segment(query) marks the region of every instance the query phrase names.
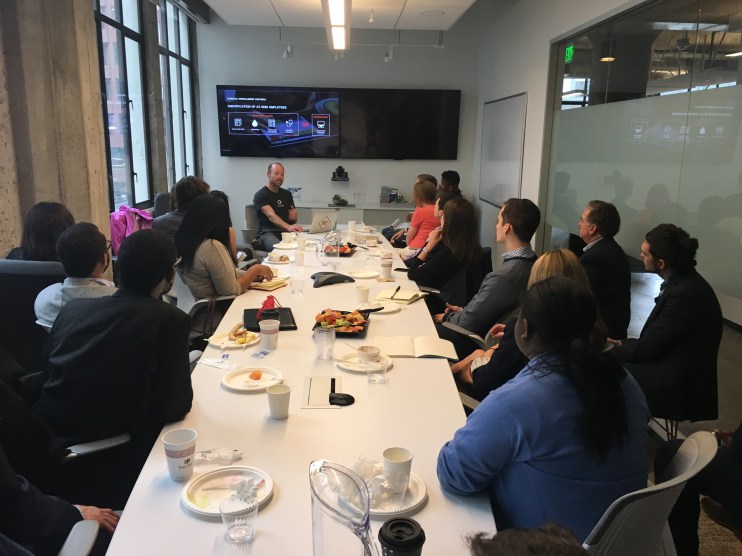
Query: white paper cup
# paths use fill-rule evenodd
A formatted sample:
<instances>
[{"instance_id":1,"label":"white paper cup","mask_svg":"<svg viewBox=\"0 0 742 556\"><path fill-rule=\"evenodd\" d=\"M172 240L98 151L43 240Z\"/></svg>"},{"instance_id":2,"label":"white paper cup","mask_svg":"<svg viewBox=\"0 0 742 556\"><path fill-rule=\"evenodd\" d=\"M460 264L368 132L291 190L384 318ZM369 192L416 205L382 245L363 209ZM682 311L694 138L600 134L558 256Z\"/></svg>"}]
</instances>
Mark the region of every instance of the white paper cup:
<instances>
[{"instance_id":1,"label":"white paper cup","mask_svg":"<svg viewBox=\"0 0 742 556\"><path fill-rule=\"evenodd\" d=\"M296 266L302 266L304 265L305 253L303 250L297 250L295 253L295 258L294 262Z\"/></svg>"},{"instance_id":2,"label":"white paper cup","mask_svg":"<svg viewBox=\"0 0 742 556\"><path fill-rule=\"evenodd\" d=\"M184 481L190 479L193 473L193 466L195 454L195 448L197 436L197 431L190 429L175 429L165 433L162 437L162 441L164 446L169 474L171 479L175 481Z\"/></svg>"},{"instance_id":3,"label":"white paper cup","mask_svg":"<svg viewBox=\"0 0 742 556\"><path fill-rule=\"evenodd\" d=\"M378 241L376 237L371 236L367 236L366 238L366 242L367 246L372 247L377 245Z\"/></svg>"},{"instance_id":4,"label":"white paper cup","mask_svg":"<svg viewBox=\"0 0 742 556\"><path fill-rule=\"evenodd\" d=\"M348 224L348 231L351 232L355 232L356 228L356 221L349 221Z\"/></svg>"},{"instance_id":5,"label":"white paper cup","mask_svg":"<svg viewBox=\"0 0 742 556\"><path fill-rule=\"evenodd\" d=\"M380 355L380 348L373 346L361 346L358 350L358 356L359 362L363 363L370 362L375 362L379 361Z\"/></svg>"},{"instance_id":6,"label":"white paper cup","mask_svg":"<svg viewBox=\"0 0 742 556\"><path fill-rule=\"evenodd\" d=\"M357 304L360 305L367 302L369 298L369 287L365 286L356 286L356 296Z\"/></svg>"},{"instance_id":7,"label":"white paper cup","mask_svg":"<svg viewBox=\"0 0 742 556\"><path fill-rule=\"evenodd\" d=\"M283 232L281 235L283 244L284 243L292 243L294 238L294 234L291 232Z\"/></svg>"},{"instance_id":8,"label":"white paper cup","mask_svg":"<svg viewBox=\"0 0 742 556\"><path fill-rule=\"evenodd\" d=\"M287 419L289 412L289 408L290 394L291 390L289 386L284 384L269 386L266 390L268 397L270 416L274 419Z\"/></svg>"},{"instance_id":9,"label":"white paper cup","mask_svg":"<svg viewBox=\"0 0 742 556\"><path fill-rule=\"evenodd\" d=\"M402 494L407 490L411 469L412 460L414 455L412 451L401 447L391 447L383 451L384 474L394 494Z\"/></svg>"},{"instance_id":10,"label":"white paper cup","mask_svg":"<svg viewBox=\"0 0 742 556\"><path fill-rule=\"evenodd\" d=\"M348 242L353 243L357 243L357 236L355 231L349 231L348 234Z\"/></svg>"},{"instance_id":11,"label":"white paper cup","mask_svg":"<svg viewBox=\"0 0 742 556\"><path fill-rule=\"evenodd\" d=\"M259 322L261 337L261 349L270 351L277 349L280 320L266 319Z\"/></svg>"},{"instance_id":12,"label":"white paper cup","mask_svg":"<svg viewBox=\"0 0 742 556\"><path fill-rule=\"evenodd\" d=\"M306 247L306 238L302 237L298 237L296 241L297 245L297 251L304 251Z\"/></svg>"}]
</instances>

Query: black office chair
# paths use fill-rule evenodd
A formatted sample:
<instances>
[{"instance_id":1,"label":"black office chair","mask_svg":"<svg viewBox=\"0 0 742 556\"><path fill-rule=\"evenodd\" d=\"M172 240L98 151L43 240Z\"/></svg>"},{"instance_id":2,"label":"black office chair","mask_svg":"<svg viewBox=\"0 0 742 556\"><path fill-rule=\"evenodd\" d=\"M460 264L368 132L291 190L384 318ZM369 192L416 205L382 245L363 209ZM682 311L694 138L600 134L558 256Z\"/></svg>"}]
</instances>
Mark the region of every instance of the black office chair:
<instances>
[{"instance_id":1,"label":"black office chair","mask_svg":"<svg viewBox=\"0 0 742 556\"><path fill-rule=\"evenodd\" d=\"M24 368L31 371L40 369L40 355L47 336L46 331L35 322L34 301L41 290L54 283L63 282L66 276L62 264L58 262L11 260L2 259L0 263L0 318L0 346L4 347L11 357Z\"/></svg>"},{"instance_id":2,"label":"black office chair","mask_svg":"<svg viewBox=\"0 0 742 556\"><path fill-rule=\"evenodd\" d=\"M446 303L459 306L464 306L471 300L478 291L485 276L492 271L491 248L485 247L482 251L479 264L474 267L462 267L438 290L420 285L420 289L429 293L425 300L432 314L443 312Z\"/></svg>"}]
</instances>

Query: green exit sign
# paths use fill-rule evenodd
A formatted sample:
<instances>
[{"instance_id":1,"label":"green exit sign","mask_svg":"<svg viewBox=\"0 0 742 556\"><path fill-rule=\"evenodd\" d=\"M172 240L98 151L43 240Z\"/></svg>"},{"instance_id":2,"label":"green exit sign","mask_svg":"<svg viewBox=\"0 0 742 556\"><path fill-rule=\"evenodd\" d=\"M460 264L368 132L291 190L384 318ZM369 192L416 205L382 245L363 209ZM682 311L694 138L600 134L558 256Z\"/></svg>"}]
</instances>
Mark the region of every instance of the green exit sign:
<instances>
[{"instance_id":1,"label":"green exit sign","mask_svg":"<svg viewBox=\"0 0 742 556\"><path fill-rule=\"evenodd\" d=\"M565 51L564 62L565 64L569 64L573 59L574 55L574 45L572 44L566 47Z\"/></svg>"}]
</instances>

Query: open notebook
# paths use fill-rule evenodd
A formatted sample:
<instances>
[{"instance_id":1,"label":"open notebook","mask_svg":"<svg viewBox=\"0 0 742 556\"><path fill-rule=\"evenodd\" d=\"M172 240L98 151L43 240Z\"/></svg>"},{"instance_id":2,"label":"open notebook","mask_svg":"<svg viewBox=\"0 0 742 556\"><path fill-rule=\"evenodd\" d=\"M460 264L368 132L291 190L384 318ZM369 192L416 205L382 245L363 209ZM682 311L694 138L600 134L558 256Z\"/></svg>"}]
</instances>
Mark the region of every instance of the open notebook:
<instances>
[{"instance_id":1,"label":"open notebook","mask_svg":"<svg viewBox=\"0 0 742 556\"><path fill-rule=\"evenodd\" d=\"M382 354L391 357L431 357L446 358L452 360L457 360L458 358L453 345L450 341L435 337L430 337L395 336L391 337L374 337L370 344L380 348Z\"/></svg>"},{"instance_id":2,"label":"open notebook","mask_svg":"<svg viewBox=\"0 0 742 556\"><path fill-rule=\"evenodd\" d=\"M401 304L410 304L428 295L427 292L425 292L414 290L406 290L402 289L398 290L395 288L389 288L383 290L377 295L376 300L381 301L392 301Z\"/></svg>"}]
</instances>

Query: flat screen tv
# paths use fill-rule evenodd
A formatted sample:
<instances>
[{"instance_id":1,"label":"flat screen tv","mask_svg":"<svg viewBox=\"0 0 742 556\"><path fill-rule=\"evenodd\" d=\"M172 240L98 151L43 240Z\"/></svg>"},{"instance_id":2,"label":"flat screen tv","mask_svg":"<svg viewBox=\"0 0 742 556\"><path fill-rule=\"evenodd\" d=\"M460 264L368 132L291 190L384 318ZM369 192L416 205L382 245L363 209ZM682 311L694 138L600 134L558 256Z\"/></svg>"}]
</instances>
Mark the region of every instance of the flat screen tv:
<instances>
[{"instance_id":1,"label":"flat screen tv","mask_svg":"<svg viewBox=\"0 0 742 556\"><path fill-rule=\"evenodd\" d=\"M339 106L338 93L326 90L298 88L221 86L217 85L217 96L221 156L288 157L306 157L339 158Z\"/></svg>"},{"instance_id":2,"label":"flat screen tv","mask_svg":"<svg viewBox=\"0 0 742 556\"><path fill-rule=\"evenodd\" d=\"M221 155L226 156L242 156L286 158L299 157L362 159L411 159L452 160L457 158L460 99L460 90L360 89L245 86L218 86L217 91Z\"/></svg>"}]
</instances>

